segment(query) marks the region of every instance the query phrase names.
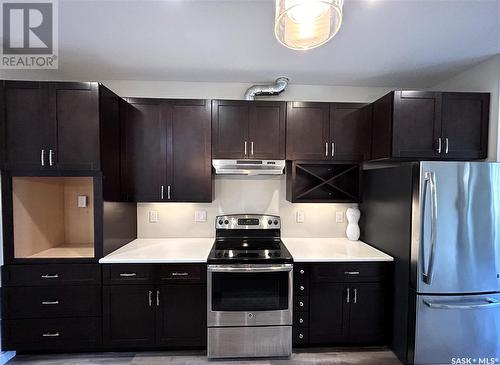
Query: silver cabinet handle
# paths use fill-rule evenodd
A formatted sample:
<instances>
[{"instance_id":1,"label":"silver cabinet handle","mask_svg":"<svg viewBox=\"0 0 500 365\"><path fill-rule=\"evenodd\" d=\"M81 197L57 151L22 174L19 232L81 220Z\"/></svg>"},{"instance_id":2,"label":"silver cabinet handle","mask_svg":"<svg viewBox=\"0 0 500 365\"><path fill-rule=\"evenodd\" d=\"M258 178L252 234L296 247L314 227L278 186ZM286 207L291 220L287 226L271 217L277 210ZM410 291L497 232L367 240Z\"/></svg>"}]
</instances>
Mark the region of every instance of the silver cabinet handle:
<instances>
[{"instance_id":1,"label":"silver cabinet handle","mask_svg":"<svg viewBox=\"0 0 500 365\"><path fill-rule=\"evenodd\" d=\"M134 277L138 274L134 273L120 273L119 276L122 277Z\"/></svg>"},{"instance_id":2,"label":"silver cabinet handle","mask_svg":"<svg viewBox=\"0 0 500 365\"><path fill-rule=\"evenodd\" d=\"M152 305L152 291L148 291L148 299L149 307L153 306Z\"/></svg>"},{"instance_id":3,"label":"silver cabinet handle","mask_svg":"<svg viewBox=\"0 0 500 365\"><path fill-rule=\"evenodd\" d=\"M437 140L438 145L437 149L437 153L440 154L442 150L442 140L440 136Z\"/></svg>"},{"instance_id":4,"label":"silver cabinet handle","mask_svg":"<svg viewBox=\"0 0 500 365\"><path fill-rule=\"evenodd\" d=\"M300 291L304 291L305 289L305 287L303 286L301 286L299 287Z\"/></svg>"},{"instance_id":5,"label":"silver cabinet handle","mask_svg":"<svg viewBox=\"0 0 500 365\"><path fill-rule=\"evenodd\" d=\"M345 271L344 274L347 275L358 275L361 273L358 271Z\"/></svg>"},{"instance_id":6,"label":"silver cabinet handle","mask_svg":"<svg viewBox=\"0 0 500 365\"><path fill-rule=\"evenodd\" d=\"M357 288L354 288L354 297L353 299L355 304L357 304Z\"/></svg>"},{"instance_id":7,"label":"silver cabinet handle","mask_svg":"<svg viewBox=\"0 0 500 365\"><path fill-rule=\"evenodd\" d=\"M47 332L49 333L44 333L43 332L42 337L59 337L60 335L60 333L59 332L53 333Z\"/></svg>"},{"instance_id":8,"label":"silver cabinet handle","mask_svg":"<svg viewBox=\"0 0 500 365\"><path fill-rule=\"evenodd\" d=\"M302 269L299 271L301 275L304 275L305 271Z\"/></svg>"},{"instance_id":9,"label":"silver cabinet handle","mask_svg":"<svg viewBox=\"0 0 500 365\"><path fill-rule=\"evenodd\" d=\"M164 198L164 185L161 185L161 200L165 199Z\"/></svg>"},{"instance_id":10,"label":"silver cabinet handle","mask_svg":"<svg viewBox=\"0 0 500 365\"><path fill-rule=\"evenodd\" d=\"M423 222L425 210L425 204L427 187L427 183L430 187L431 199L431 238L429 260L427 268L425 268L424 257L425 252L424 248L425 246L422 241L422 273L424 283L430 285L432 281L434 263L436 243L437 208L437 189L435 177L435 172L424 172L424 187L422 201L421 223ZM424 230L424 224L421 224L421 240L424 236L423 228Z\"/></svg>"},{"instance_id":11,"label":"silver cabinet handle","mask_svg":"<svg viewBox=\"0 0 500 365\"><path fill-rule=\"evenodd\" d=\"M53 159L54 151L51 149L49 149L49 166L53 166L54 162Z\"/></svg>"},{"instance_id":12,"label":"silver cabinet handle","mask_svg":"<svg viewBox=\"0 0 500 365\"><path fill-rule=\"evenodd\" d=\"M247 141L244 141L244 154L246 157L247 153Z\"/></svg>"},{"instance_id":13,"label":"silver cabinet handle","mask_svg":"<svg viewBox=\"0 0 500 365\"><path fill-rule=\"evenodd\" d=\"M167 199L170 200L171 198L171 187L169 184L167 187Z\"/></svg>"},{"instance_id":14,"label":"silver cabinet handle","mask_svg":"<svg viewBox=\"0 0 500 365\"><path fill-rule=\"evenodd\" d=\"M445 138L445 154L448 154L449 150L449 139L447 138Z\"/></svg>"},{"instance_id":15,"label":"silver cabinet handle","mask_svg":"<svg viewBox=\"0 0 500 365\"><path fill-rule=\"evenodd\" d=\"M303 324L304 321L303 318L299 318L299 323L302 324Z\"/></svg>"},{"instance_id":16,"label":"silver cabinet handle","mask_svg":"<svg viewBox=\"0 0 500 365\"><path fill-rule=\"evenodd\" d=\"M40 276L42 277L40 278L45 279L52 279L59 278L59 275L57 274L45 274Z\"/></svg>"},{"instance_id":17,"label":"silver cabinet handle","mask_svg":"<svg viewBox=\"0 0 500 365\"><path fill-rule=\"evenodd\" d=\"M252 140L250 144L251 144L251 156L255 155L254 154L254 143Z\"/></svg>"},{"instance_id":18,"label":"silver cabinet handle","mask_svg":"<svg viewBox=\"0 0 500 365\"><path fill-rule=\"evenodd\" d=\"M328 156L328 142L326 142L325 145L325 156L329 157Z\"/></svg>"},{"instance_id":19,"label":"silver cabinet handle","mask_svg":"<svg viewBox=\"0 0 500 365\"><path fill-rule=\"evenodd\" d=\"M304 336L301 332L299 335L300 340L301 339L305 338L304 337Z\"/></svg>"},{"instance_id":20,"label":"silver cabinet handle","mask_svg":"<svg viewBox=\"0 0 500 365\"><path fill-rule=\"evenodd\" d=\"M58 305L59 303L59 301L57 300L55 301L42 301L41 304L44 305Z\"/></svg>"},{"instance_id":21,"label":"silver cabinet handle","mask_svg":"<svg viewBox=\"0 0 500 365\"><path fill-rule=\"evenodd\" d=\"M159 306L160 304L160 292L158 289L156 292L156 305Z\"/></svg>"},{"instance_id":22,"label":"silver cabinet handle","mask_svg":"<svg viewBox=\"0 0 500 365\"><path fill-rule=\"evenodd\" d=\"M333 141L331 144L331 156L334 157L335 151L335 144Z\"/></svg>"},{"instance_id":23,"label":"silver cabinet handle","mask_svg":"<svg viewBox=\"0 0 500 365\"><path fill-rule=\"evenodd\" d=\"M300 308L301 307L305 306L304 305L304 304L301 300L299 303Z\"/></svg>"},{"instance_id":24,"label":"silver cabinet handle","mask_svg":"<svg viewBox=\"0 0 500 365\"><path fill-rule=\"evenodd\" d=\"M45 150L43 149L41 149L41 166L44 167L45 165Z\"/></svg>"},{"instance_id":25,"label":"silver cabinet handle","mask_svg":"<svg viewBox=\"0 0 500 365\"><path fill-rule=\"evenodd\" d=\"M424 299L423 301L427 306L431 308L442 309L479 309L499 307L500 305L500 301L496 300L492 298L484 298L484 302L481 302L477 304L458 304L442 303L434 302Z\"/></svg>"},{"instance_id":26,"label":"silver cabinet handle","mask_svg":"<svg viewBox=\"0 0 500 365\"><path fill-rule=\"evenodd\" d=\"M350 301L350 290L348 287L347 289L346 302L349 303Z\"/></svg>"}]
</instances>

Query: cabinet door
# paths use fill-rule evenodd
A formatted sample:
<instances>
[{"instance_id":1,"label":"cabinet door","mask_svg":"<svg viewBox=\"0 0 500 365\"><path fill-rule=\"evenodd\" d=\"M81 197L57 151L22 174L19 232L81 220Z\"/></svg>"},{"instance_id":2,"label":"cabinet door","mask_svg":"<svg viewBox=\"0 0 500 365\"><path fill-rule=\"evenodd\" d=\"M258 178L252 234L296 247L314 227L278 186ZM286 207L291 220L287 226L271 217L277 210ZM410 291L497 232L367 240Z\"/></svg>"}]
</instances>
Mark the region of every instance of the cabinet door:
<instances>
[{"instance_id":1,"label":"cabinet door","mask_svg":"<svg viewBox=\"0 0 500 365\"><path fill-rule=\"evenodd\" d=\"M344 340L347 319L345 314L347 311L347 287L341 283L333 283L323 282L321 283L313 283L310 289L310 300L309 319L310 323L309 328L309 336L311 344L330 344Z\"/></svg>"},{"instance_id":2,"label":"cabinet door","mask_svg":"<svg viewBox=\"0 0 500 365\"><path fill-rule=\"evenodd\" d=\"M329 103L287 102L286 130L286 160L293 160L299 159L304 160L316 160L329 159L330 154L329 137Z\"/></svg>"},{"instance_id":3,"label":"cabinet door","mask_svg":"<svg viewBox=\"0 0 500 365\"><path fill-rule=\"evenodd\" d=\"M249 158L264 159L285 159L285 103L281 102L254 102L250 104L249 129L249 148L248 152Z\"/></svg>"},{"instance_id":4,"label":"cabinet door","mask_svg":"<svg viewBox=\"0 0 500 365\"><path fill-rule=\"evenodd\" d=\"M65 82L63 83L51 83L50 90L50 109L51 131L50 135L52 142L48 148L52 151L52 164L63 170L100 170L99 117L98 83L86 82Z\"/></svg>"},{"instance_id":5,"label":"cabinet door","mask_svg":"<svg viewBox=\"0 0 500 365\"><path fill-rule=\"evenodd\" d=\"M162 185L163 187L163 198L166 199L166 119L164 101L151 99L129 99L129 103L126 107L125 115L125 139L124 143L125 151L126 179L125 184L128 198L134 201L162 201Z\"/></svg>"},{"instance_id":6,"label":"cabinet door","mask_svg":"<svg viewBox=\"0 0 500 365\"><path fill-rule=\"evenodd\" d=\"M212 202L211 131L211 105L209 100L179 100L170 103L169 114L167 147L168 185L170 189L170 195L166 197L173 201L192 202Z\"/></svg>"},{"instance_id":7,"label":"cabinet door","mask_svg":"<svg viewBox=\"0 0 500 365\"><path fill-rule=\"evenodd\" d=\"M155 291L154 287L146 285L116 285L116 286L103 286L103 326L104 344L109 348L142 347L152 347L155 343L155 320L156 312Z\"/></svg>"},{"instance_id":8,"label":"cabinet door","mask_svg":"<svg viewBox=\"0 0 500 365\"><path fill-rule=\"evenodd\" d=\"M392 157L424 159L440 157L438 139L441 135L441 94L437 92L405 91L395 91L394 96L393 125L393 140Z\"/></svg>"},{"instance_id":9,"label":"cabinet door","mask_svg":"<svg viewBox=\"0 0 500 365\"><path fill-rule=\"evenodd\" d=\"M384 283L358 283L351 285L350 290L349 323L349 338L350 342L368 343L383 343L386 339L386 325L389 319L386 316L386 293Z\"/></svg>"},{"instance_id":10,"label":"cabinet door","mask_svg":"<svg viewBox=\"0 0 500 365\"><path fill-rule=\"evenodd\" d=\"M48 91L47 84L35 82L27 82L5 81L4 87L0 90L3 94L0 99L2 126L3 156L5 167L11 169L15 168L26 169L39 169L48 165L48 148L46 144L48 109ZM42 161L42 150L44 150L45 157Z\"/></svg>"},{"instance_id":11,"label":"cabinet door","mask_svg":"<svg viewBox=\"0 0 500 365\"><path fill-rule=\"evenodd\" d=\"M330 154L335 160L356 161L361 161L369 159L371 150L371 106L366 104L350 103L332 103L330 107L330 139L331 143L330 150Z\"/></svg>"},{"instance_id":12,"label":"cabinet door","mask_svg":"<svg viewBox=\"0 0 500 365\"><path fill-rule=\"evenodd\" d=\"M212 150L213 158L219 159L226 158L247 158L249 151L248 131L249 111L249 103L244 101L228 101L214 100L212 106L212 119L213 123L212 128L213 146Z\"/></svg>"},{"instance_id":13,"label":"cabinet door","mask_svg":"<svg viewBox=\"0 0 500 365\"><path fill-rule=\"evenodd\" d=\"M202 347L206 346L206 312L207 308L206 299L206 284L178 284L176 285L161 285L159 292L159 317L157 321L158 329L158 344L164 346L185 347Z\"/></svg>"},{"instance_id":14,"label":"cabinet door","mask_svg":"<svg viewBox=\"0 0 500 365\"><path fill-rule=\"evenodd\" d=\"M443 93L442 110L442 127L443 149L442 157L448 159L483 159L487 157L488 134L489 108L489 93Z\"/></svg>"}]
</instances>

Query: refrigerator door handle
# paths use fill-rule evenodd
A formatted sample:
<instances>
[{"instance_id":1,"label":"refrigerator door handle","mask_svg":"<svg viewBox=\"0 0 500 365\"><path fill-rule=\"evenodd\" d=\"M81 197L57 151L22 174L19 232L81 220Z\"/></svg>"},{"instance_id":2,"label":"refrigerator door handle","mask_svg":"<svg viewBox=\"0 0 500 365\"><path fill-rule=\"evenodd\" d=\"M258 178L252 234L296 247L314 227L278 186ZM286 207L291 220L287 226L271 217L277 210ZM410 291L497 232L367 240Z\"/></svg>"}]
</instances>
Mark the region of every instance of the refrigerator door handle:
<instances>
[{"instance_id":1,"label":"refrigerator door handle","mask_svg":"<svg viewBox=\"0 0 500 365\"><path fill-rule=\"evenodd\" d=\"M429 258L427 268L424 267L422 274L424 283L430 285L432 282L435 255L436 239L437 211L437 190L435 178L435 172L429 171L424 173L424 180L425 178L424 187L423 200L425 203L427 187L427 183L430 187L431 201L431 238ZM424 215L422 213L421 217L422 221L421 223L422 231L421 233L422 247L425 247L423 242L424 238L423 231L424 223L423 225ZM425 267L424 257L422 257L422 262ZM424 250L422 250L422 254L424 254ZM423 208L423 213L426 211Z\"/></svg>"},{"instance_id":2,"label":"refrigerator door handle","mask_svg":"<svg viewBox=\"0 0 500 365\"><path fill-rule=\"evenodd\" d=\"M424 299L423 301L429 308L442 309L484 309L491 308L500 307L500 301L496 300L492 298L484 298L484 302L476 304L457 304L441 303L429 301Z\"/></svg>"}]
</instances>

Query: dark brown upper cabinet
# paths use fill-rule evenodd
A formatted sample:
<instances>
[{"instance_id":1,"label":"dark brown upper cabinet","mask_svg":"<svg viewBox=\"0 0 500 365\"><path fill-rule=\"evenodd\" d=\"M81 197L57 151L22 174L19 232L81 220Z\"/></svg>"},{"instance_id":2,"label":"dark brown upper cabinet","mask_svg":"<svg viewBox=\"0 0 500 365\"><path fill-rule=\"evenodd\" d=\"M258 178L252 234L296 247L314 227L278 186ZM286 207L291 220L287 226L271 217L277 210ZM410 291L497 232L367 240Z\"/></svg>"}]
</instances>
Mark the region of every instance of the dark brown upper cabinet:
<instances>
[{"instance_id":1,"label":"dark brown upper cabinet","mask_svg":"<svg viewBox=\"0 0 500 365\"><path fill-rule=\"evenodd\" d=\"M209 100L174 100L130 98L124 108L124 177L128 200L136 201L158 201L209 202L213 200L211 165L211 106Z\"/></svg>"},{"instance_id":2,"label":"dark brown upper cabinet","mask_svg":"<svg viewBox=\"0 0 500 365\"><path fill-rule=\"evenodd\" d=\"M100 170L100 102L100 92L106 90L103 86L92 82L43 82L3 81L1 92L1 109L3 144L3 167L9 169L52 169L65 171L70 170Z\"/></svg>"},{"instance_id":3,"label":"dark brown upper cabinet","mask_svg":"<svg viewBox=\"0 0 500 365\"><path fill-rule=\"evenodd\" d=\"M213 141L212 153L214 158L245 159L285 159L285 104L281 102L251 101L236 101L214 100L212 104L212 115L213 127L212 131Z\"/></svg>"},{"instance_id":4,"label":"dark brown upper cabinet","mask_svg":"<svg viewBox=\"0 0 500 365\"><path fill-rule=\"evenodd\" d=\"M369 156L371 147L371 108L368 104L352 103L323 103L301 102L288 102L287 107L286 160L329 160L352 161L361 161Z\"/></svg>"},{"instance_id":5,"label":"dark brown upper cabinet","mask_svg":"<svg viewBox=\"0 0 500 365\"><path fill-rule=\"evenodd\" d=\"M373 103L372 159L455 159L459 160L480 159L486 158L487 152L487 140L489 113L489 93L457 93L422 91L393 91Z\"/></svg>"}]
</instances>

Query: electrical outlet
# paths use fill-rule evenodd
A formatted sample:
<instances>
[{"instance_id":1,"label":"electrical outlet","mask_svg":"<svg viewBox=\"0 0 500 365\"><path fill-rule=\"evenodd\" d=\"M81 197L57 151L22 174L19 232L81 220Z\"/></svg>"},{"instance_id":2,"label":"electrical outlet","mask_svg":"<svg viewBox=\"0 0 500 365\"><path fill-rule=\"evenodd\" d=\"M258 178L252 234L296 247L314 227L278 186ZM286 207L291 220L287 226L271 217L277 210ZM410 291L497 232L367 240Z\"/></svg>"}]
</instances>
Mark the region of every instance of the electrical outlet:
<instances>
[{"instance_id":1,"label":"electrical outlet","mask_svg":"<svg viewBox=\"0 0 500 365\"><path fill-rule=\"evenodd\" d=\"M344 212L342 211L337 211L335 214L336 223L344 223Z\"/></svg>"},{"instance_id":2,"label":"electrical outlet","mask_svg":"<svg viewBox=\"0 0 500 365\"><path fill-rule=\"evenodd\" d=\"M87 207L87 196L81 195L78 196L77 204L78 208L83 208Z\"/></svg>"},{"instance_id":3,"label":"electrical outlet","mask_svg":"<svg viewBox=\"0 0 500 365\"><path fill-rule=\"evenodd\" d=\"M305 221L305 215L304 211L297 211L296 214L296 222L299 223L304 223Z\"/></svg>"},{"instance_id":4,"label":"electrical outlet","mask_svg":"<svg viewBox=\"0 0 500 365\"><path fill-rule=\"evenodd\" d=\"M194 216L194 221L197 222L206 222L207 220L207 212L204 210L196 210Z\"/></svg>"},{"instance_id":5,"label":"electrical outlet","mask_svg":"<svg viewBox=\"0 0 500 365\"><path fill-rule=\"evenodd\" d=\"M152 223L157 223L159 218L159 216L158 211L149 211L149 222Z\"/></svg>"}]
</instances>

